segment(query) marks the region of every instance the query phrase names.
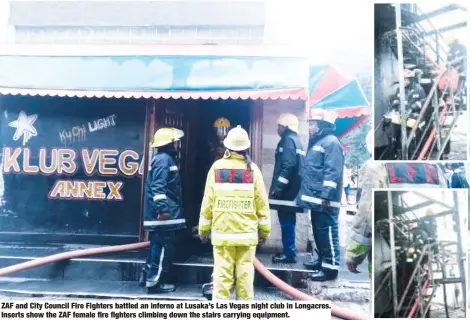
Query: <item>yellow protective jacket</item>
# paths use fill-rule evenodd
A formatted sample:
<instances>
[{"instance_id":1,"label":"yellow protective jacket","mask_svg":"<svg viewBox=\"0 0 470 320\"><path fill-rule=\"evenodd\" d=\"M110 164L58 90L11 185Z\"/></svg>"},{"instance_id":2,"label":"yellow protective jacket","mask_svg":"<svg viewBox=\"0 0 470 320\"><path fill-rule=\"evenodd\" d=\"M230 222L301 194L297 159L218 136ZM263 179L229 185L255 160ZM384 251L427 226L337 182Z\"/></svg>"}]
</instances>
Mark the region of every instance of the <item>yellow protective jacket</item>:
<instances>
[{"instance_id":1,"label":"yellow protective jacket","mask_svg":"<svg viewBox=\"0 0 470 320\"><path fill-rule=\"evenodd\" d=\"M271 231L270 212L267 194L260 169L255 164L251 162L251 171L247 169L247 165L244 157L236 153L231 152L213 164L208 173L204 196L202 203L199 224L199 235L206 235L211 234L211 241L213 246L248 246L257 245L259 237L268 238Z\"/></svg>"}]
</instances>

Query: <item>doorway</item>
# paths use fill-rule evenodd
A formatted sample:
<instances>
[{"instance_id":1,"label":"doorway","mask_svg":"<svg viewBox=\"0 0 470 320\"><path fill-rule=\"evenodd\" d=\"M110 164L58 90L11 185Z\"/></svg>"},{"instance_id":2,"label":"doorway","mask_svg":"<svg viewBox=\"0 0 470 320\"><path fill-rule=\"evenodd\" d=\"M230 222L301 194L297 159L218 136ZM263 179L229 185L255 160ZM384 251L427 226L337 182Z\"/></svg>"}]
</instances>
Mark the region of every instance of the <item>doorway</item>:
<instances>
[{"instance_id":1,"label":"doorway","mask_svg":"<svg viewBox=\"0 0 470 320\"><path fill-rule=\"evenodd\" d=\"M235 100L231 99L225 100L160 100L156 101L154 117L155 125L154 130L164 126L169 126L181 129L186 133L178 147L178 164L180 168L182 183L183 209L187 225L187 229L181 235L178 240L185 243L183 247L187 249L186 257L191 253L206 251L199 241L191 236L191 229L198 225L200 209L204 192L207 174L212 164L211 146L215 143L216 136L213 124L218 117L226 117L230 122L232 128L239 125L250 133L254 100ZM150 138L154 132L150 125Z\"/></svg>"}]
</instances>

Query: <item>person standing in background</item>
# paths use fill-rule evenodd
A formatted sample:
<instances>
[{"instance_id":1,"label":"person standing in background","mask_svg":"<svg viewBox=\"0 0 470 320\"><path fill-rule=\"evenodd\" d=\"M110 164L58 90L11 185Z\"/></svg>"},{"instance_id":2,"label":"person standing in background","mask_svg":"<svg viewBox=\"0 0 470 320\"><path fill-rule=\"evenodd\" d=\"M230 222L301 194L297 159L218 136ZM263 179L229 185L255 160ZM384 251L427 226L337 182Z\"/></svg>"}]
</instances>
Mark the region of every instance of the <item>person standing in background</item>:
<instances>
[{"instance_id":1,"label":"person standing in background","mask_svg":"<svg viewBox=\"0 0 470 320\"><path fill-rule=\"evenodd\" d=\"M276 148L274 170L269 196L270 209L277 209L277 211L281 228L283 251L273 256L272 261L275 263L295 263L297 250L295 241L296 213L301 211L294 201L300 188L300 182L299 167L301 160L305 153L302 149L298 135L299 129L299 119L293 114L289 113L285 113L280 115L277 121L278 127L277 133L281 138Z\"/></svg>"},{"instance_id":2,"label":"person standing in background","mask_svg":"<svg viewBox=\"0 0 470 320\"><path fill-rule=\"evenodd\" d=\"M310 210L313 233L319 256L317 261L305 263L305 267L316 270L311 279L315 281L324 281L336 279L338 275L340 256L338 233L338 220L343 190L344 153L340 142L334 134L335 127L336 113L321 109L312 109L308 116L309 124L309 143L306 157L301 169L301 187L296 200L299 206Z\"/></svg>"}]
</instances>

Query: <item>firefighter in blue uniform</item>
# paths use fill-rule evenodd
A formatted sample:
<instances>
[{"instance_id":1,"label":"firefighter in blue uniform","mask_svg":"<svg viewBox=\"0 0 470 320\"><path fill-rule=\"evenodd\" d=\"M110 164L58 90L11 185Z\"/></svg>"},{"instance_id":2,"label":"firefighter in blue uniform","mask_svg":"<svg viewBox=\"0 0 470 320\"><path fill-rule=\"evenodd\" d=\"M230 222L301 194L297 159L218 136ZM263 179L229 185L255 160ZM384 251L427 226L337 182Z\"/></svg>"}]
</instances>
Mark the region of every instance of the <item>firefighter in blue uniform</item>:
<instances>
[{"instance_id":1,"label":"firefighter in blue uniform","mask_svg":"<svg viewBox=\"0 0 470 320\"><path fill-rule=\"evenodd\" d=\"M338 233L338 219L343 189L343 181L344 155L341 144L334 134L336 115L332 110L314 109L308 114L310 139L305 160L301 168L301 187L296 200L299 205L310 210L313 234L318 252L318 260L304 265L308 268L318 270L310 277L314 281L323 281L336 279L338 275L340 256Z\"/></svg>"},{"instance_id":2,"label":"firefighter in blue uniform","mask_svg":"<svg viewBox=\"0 0 470 320\"><path fill-rule=\"evenodd\" d=\"M273 177L269 194L269 198L270 208L277 210L281 228L283 252L275 255L271 260L275 263L296 263L296 258L295 230L296 224L296 212L301 211L294 201L298 193L300 186L299 166L301 161L300 157L304 156L305 152L302 149L298 135L299 129L299 119L293 114L289 113L285 113L280 115L277 121L278 127L277 131L281 139L277 146L275 157L275 161Z\"/></svg>"},{"instance_id":3,"label":"firefighter in blue uniform","mask_svg":"<svg viewBox=\"0 0 470 320\"><path fill-rule=\"evenodd\" d=\"M453 163L451 164L453 172L452 175L450 179L450 188L468 188L469 186L467 179L466 180L465 169L463 163Z\"/></svg>"},{"instance_id":4,"label":"firefighter in blue uniform","mask_svg":"<svg viewBox=\"0 0 470 320\"><path fill-rule=\"evenodd\" d=\"M156 149L150 165L145 187L144 218L144 230L149 232L150 247L148 258L141 272L140 285L146 286L149 293L167 293L175 291L175 286L168 282L170 269L174 260L175 248L175 232L186 227L181 204L181 182L176 161L176 152L175 143L185 135L182 131L174 128L160 128L155 134L152 147Z\"/></svg>"}]
</instances>

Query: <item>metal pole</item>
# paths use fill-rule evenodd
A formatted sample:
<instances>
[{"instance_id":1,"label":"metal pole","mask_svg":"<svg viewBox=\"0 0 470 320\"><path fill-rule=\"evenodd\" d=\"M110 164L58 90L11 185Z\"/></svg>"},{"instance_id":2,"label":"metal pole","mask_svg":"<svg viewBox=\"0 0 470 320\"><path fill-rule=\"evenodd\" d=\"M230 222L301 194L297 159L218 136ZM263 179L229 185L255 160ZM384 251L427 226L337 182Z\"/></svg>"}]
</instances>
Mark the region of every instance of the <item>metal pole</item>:
<instances>
[{"instance_id":1,"label":"metal pole","mask_svg":"<svg viewBox=\"0 0 470 320\"><path fill-rule=\"evenodd\" d=\"M392 284L393 303L394 309L393 308L394 316L396 319L398 316L398 307L397 309L398 304L397 281L397 276L396 255L395 242L394 225L393 204L392 191L387 191L388 208L389 222L390 244L391 254L391 260L392 276L391 278Z\"/></svg>"},{"instance_id":2,"label":"metal pole","mask_svg":"<svg viewBox=\"0 0 470 320\"><path fill-rule=\"evenodd\" d=\"M440 121L439 104L439 100L437 90L434 92L433 101L434 106L435 122L436 132L438 132L437 136L436 134L437 148L438 152L440 152L441 148L441 139L439 134L440 132Z\"/></svg>"},{"instance_id":3,"label":"metal pole","mask_svg":"<svg viewBox=\"0 0 470 320\"><path fill-rule=\"evenodd\" d=\"M402 160L408 160L407 129L406 124L407 120L405 116L406 111L405 108L405 95L404 76L404 72L403 43L401 25L401 4L396 4L395 10L396 22L397 49L399 72L399 82L400 104L401 133Z\"/></svg>"},{"instance_id":4,"label":"metal pole","mask_svg":"<svg viewBox=\"0 0 470 320\"><path fill-rule=\"evenodd\" d=\"M464 310L466 310L466 276L464 262L464 258L466 255L466 251L464 254L462 247L462 240L460 220L459 208L459 204L457 191L453 191L454 209L454 219L457 231L457 255L459 267L459 272L461 280L462 290L463 296Z\"/></svg>"}]
</instances>

